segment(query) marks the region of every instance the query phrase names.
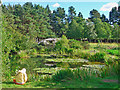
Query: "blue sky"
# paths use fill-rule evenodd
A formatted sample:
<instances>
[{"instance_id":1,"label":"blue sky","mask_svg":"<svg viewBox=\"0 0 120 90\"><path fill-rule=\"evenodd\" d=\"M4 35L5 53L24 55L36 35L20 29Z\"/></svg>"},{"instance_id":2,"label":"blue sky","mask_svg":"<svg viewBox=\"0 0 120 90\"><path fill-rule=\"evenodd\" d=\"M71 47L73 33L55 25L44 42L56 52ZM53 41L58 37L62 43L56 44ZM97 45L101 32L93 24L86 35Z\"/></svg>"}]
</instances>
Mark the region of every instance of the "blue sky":
<instances>
[{"instance_id":1,"label":"blue sky","mask_svg":"<svg viewBox=\"0 0 120 90\"><path fill-rule=\"evenodd\" d=\"M58 6L59 7L63 7L65 10L67 14L68 12L68 7L73 6L75 9L77 14L79 13L77 12L82 12L82 13L84 17L84 18L88 18L90 16L89 13L92 9L95 9L99 11L101 15L104 14L105 14L108 19L109 15L109 11L110 11L112 7L117 6L118 6L117 2L120 0L84 0L84 3L83 0L68 0L70 2L66 2L67 0L5 0L1 2L4 2L2 3L8 5L10 3L11 5L20 3L22 5L26 2L33 2L33 4L39 4L43 6L44 7L46 7L47 3L48 4L51 10L56 10ZM101 2L95 2L97 1L103 1ZM89 1L91 2L86 2Z\"/></svg>"},{"instance_id":2,"label":"blue sky","mask_svg":"<svg viewBox=\"0 0 120 90\"><path fill-rule=\"evenodd\" d=\"M2 0L2 2L29 2L27 1L32 2L118 2L120 0Z\"/></svg>"}]
</instances>

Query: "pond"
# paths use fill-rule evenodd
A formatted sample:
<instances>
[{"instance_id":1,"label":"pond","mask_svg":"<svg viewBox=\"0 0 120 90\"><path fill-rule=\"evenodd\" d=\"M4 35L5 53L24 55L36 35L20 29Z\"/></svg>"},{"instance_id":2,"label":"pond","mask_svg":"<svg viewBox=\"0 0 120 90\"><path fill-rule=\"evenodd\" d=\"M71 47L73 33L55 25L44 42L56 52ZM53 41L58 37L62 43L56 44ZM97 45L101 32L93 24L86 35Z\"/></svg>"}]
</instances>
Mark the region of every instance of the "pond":
<instances>
[{"instance_id":1,"label":"pond","mask_svg":"<svg viewBox=\"0 0 120 90\"><path fill-rule=\"evenodd\" d=\"M19 70L23 68L26 68L27 70L27 74L35 72L34 73L41 75L51 75L56 73L57 71L62 70L68 68L72 70L79 68L83 68L98 69L103 68L105 66L104 63L96 62L89 62L88 60L84 59L80 59L64 58L55 58L51 56L53 55L48 55L42 56L44 55L37 55L39 56L28 58L19 58L19 59L17 58L16 60L15 56L12 60L13 60L11 68L12 72L15 73L15 71Z\"/></svg>"}]
</instances>

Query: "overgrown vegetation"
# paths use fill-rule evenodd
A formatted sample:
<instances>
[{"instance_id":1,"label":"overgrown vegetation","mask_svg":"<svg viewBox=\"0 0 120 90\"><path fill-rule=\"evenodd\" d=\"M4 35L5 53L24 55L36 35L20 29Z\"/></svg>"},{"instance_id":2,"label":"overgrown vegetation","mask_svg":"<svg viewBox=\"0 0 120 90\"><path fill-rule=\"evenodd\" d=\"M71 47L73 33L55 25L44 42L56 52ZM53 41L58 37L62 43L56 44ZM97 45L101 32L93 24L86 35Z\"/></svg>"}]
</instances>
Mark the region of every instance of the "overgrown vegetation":
<instances>
[{"instance_id":1,"label":"overgrown vegetation","mask_svg":"<svg viewBox=\"0 0 120 90\"><path fill-rule=\"evenodd\" d=\"M34 86L39 86L40 82L47 81L51 83L60 83L61 81L65 83L74 81L76 83L82 81L86 86L86 82L94 80L98 81L109 76L113 76L113 75L117 76L119 68L118 69L119 59L119 53L117 49L119 49L118 45L115 42L112 46L111 44L106 45L100 42L101 39L119 39L118 33L120 29L118 24L114 23L113 27L108 23L102 20L98 12L94 10L90 12L92 16L91 19L84 19L81 13L77 16L75 12L75 8L73 6L69 7L69 13L66 18L66 14L64 8L59 7L51 13L48 4L45 9L41 6L28 2L22 5L18 4L12 6L11 5L5 6L7 5L1 5L2 9L2 17L0 17L2 20L2 69L3 73L2 76L3 82L11 82L15 74L19 69L26 68L28 77L28 83L35 82ZM99 71L92 70L88 69L80 69L83 64L98 63L98 62L105 65L105 68L99 69ZM43 44L38 45L38 42L47 38L61 38L53 45L41 45ZM96 38L100 41L96 44L92 43L92 44L87 41L81 41L86 38L90 40ZM39 69L43 71L43 72L33 70L36 68L46 68L46 67L50 69ZM57 69L54 67L61 67L64 69L58 69L58 72L56 73ZM40 75L42 74L48 74L46 75ZM50 61L50 59L53 60L54 61ZM55 85L59 87L58 84ZM83 85L79 87L84 87ZM74 87L78 85L76 84ZM48 70L53 70L51 71ZM94 87L96 86L91 86ZM73 87L68 87L71 88Z\"/></svg>"}]
</instances>

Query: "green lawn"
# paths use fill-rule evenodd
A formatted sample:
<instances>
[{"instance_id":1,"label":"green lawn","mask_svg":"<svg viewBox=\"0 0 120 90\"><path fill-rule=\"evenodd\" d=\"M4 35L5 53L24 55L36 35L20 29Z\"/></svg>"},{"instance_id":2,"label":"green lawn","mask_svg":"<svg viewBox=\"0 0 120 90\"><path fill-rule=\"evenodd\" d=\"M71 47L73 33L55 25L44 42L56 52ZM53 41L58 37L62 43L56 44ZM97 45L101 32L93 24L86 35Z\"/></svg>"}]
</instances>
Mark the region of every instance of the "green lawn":
<instances>
[{"instance_id":1,"label":"green lawn","mask_svg":"<svg viewBox=\"0 0 120 90\"><path fill-rule=\"evenodd\" d=\"M63 80L60 82L45 81L41 81L27 82L26 84L22 85L17 85L12 82L3 82L2 84L2 88L118 88L118 77L116 76L110 76L112 77L98 78L93 78L90 80L86 80L82 81L78 79L77 80L71 79L73 80ZM103 80L107 80L108 82L104 82ZM110 80L112 80L112 81L108 81Z\"/></svg>"}]
</instances>

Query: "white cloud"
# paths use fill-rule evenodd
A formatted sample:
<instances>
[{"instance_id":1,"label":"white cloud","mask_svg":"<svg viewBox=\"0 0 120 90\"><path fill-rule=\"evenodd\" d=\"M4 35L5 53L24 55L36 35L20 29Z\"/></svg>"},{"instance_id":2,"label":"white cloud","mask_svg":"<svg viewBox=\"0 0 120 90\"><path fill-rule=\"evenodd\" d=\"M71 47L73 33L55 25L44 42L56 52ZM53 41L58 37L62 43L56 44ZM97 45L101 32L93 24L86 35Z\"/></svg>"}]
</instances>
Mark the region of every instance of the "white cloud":
<instances>
[{"instance_id":1,"label":"white cloud","mask_svg":"<svg viewBox=\"0 0 120 90\"><path fill-rule=\"evenodd\" d=\"M61 5L57 3L51 6L55 7L59 7Z\"/></svg>"},{"instance_id":2,"label":"white cloud","mask_svg":"<svg viewBox=\"0 0 120 90\"><path fill-rule=\"evenodd\" d=\"M118 3L112 2L114 3L110 2L112 3L108 3L102 6L100 10L101 11L112 11L110 10L114 7L118 7Z\"/></svg>"}]
</instances>

